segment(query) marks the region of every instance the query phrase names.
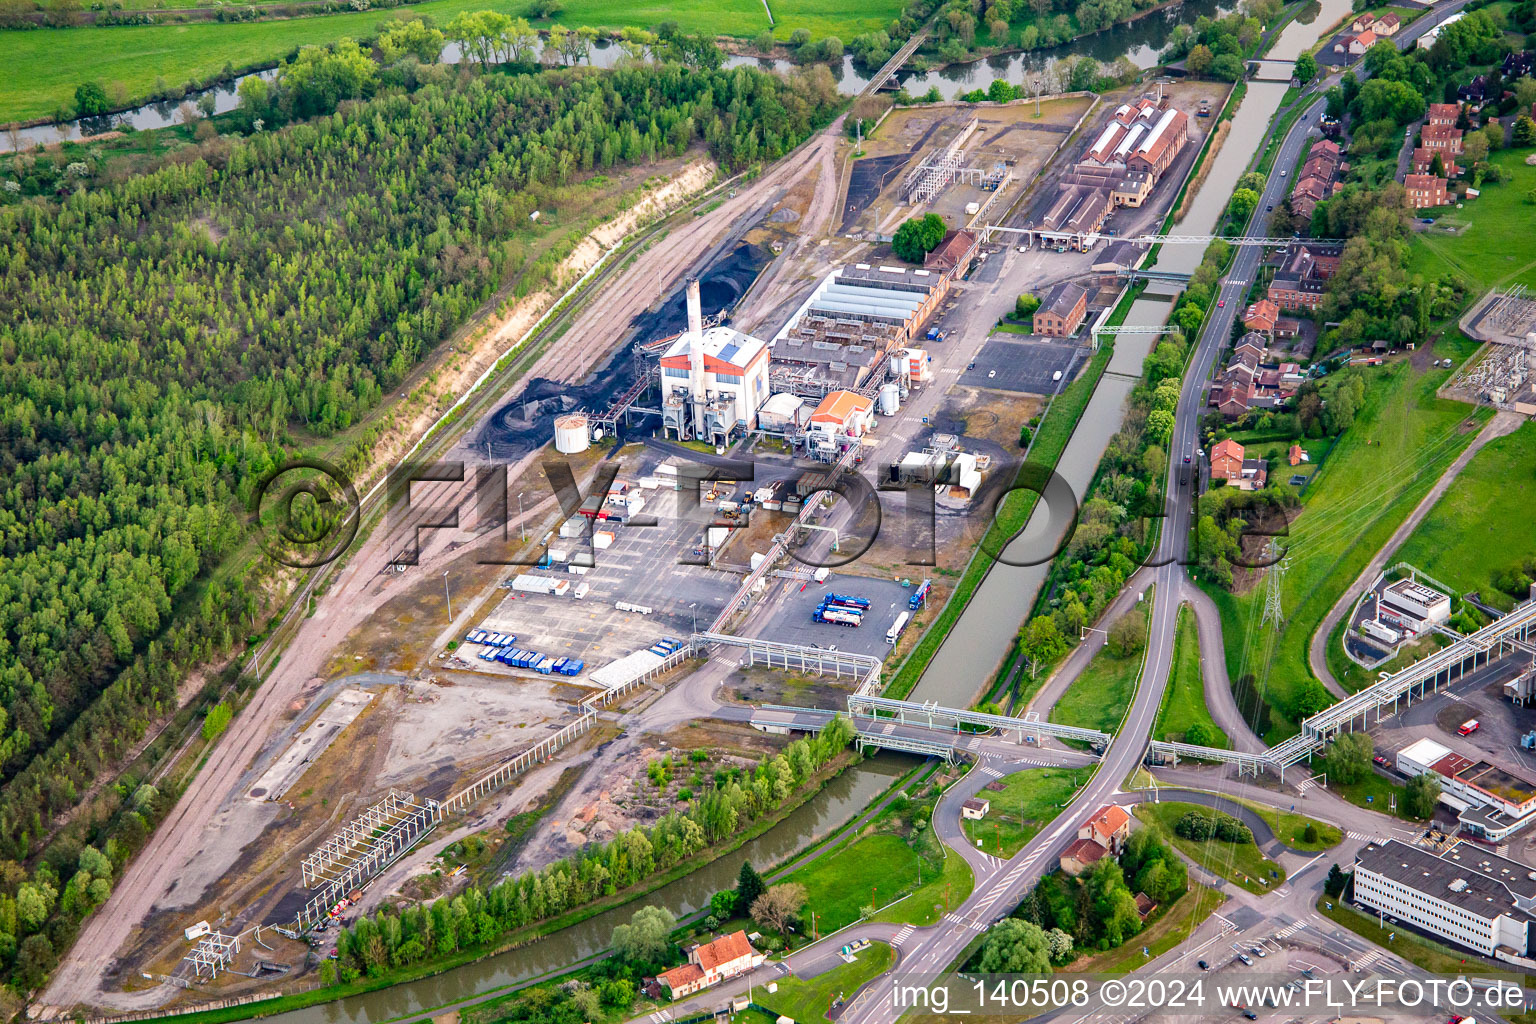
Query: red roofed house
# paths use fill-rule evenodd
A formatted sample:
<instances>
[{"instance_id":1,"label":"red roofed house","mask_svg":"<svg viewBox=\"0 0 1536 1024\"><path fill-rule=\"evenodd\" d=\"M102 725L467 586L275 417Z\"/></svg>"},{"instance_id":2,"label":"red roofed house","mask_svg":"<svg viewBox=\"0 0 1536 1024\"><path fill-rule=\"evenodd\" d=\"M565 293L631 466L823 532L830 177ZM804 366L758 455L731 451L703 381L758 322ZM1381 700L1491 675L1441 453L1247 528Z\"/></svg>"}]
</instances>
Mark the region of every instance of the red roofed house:
<instances>
[{"instance_id":1,"label":"red roofed house","mask_svg":"<svg viewBox=\"0 0 1536 1024\"><path fill-rule=\"evenodd\" d=\"M711 942L693 947L689 952L687 963L657 976L657 981L669 989L672 998L677 999L749 971L760 965L767 957L753 948L744 931L739 930Z\"/></svg>"},{"instance_id":2,"label":"red roofed house","mask_svg":"<svg viewBox=\"0 0 1536 1024\"><path fill-rule=\"evenodd\" d=\"M1307 460L1307 453L1298 444L1293 444L1290 448L1288 454L1289 464L1293 466L1300 465L1303 461Z\"/></svg>"},{"instance_id":3,"label":"red roofed house","mask_svg":"<svg viewBox=\"0 0 1536 1024\"><path fill-rule=\"evenodd\" d=\"M1079 827L1078 834L1079 839L1090 839L1112 851L1118 851L1130 833L1130 816L1124 809L1116 805L1104 805L1087 821Z\"/></svg>"},{"instance_id":4,"label":"red roofed house","mask_svg":"<svg viewBox=\"0 0 1536 1024\"><path fill-rule=\"evenodd\" d=\"M1277 305L1267 299L1260 299L1249 306L1244 314L1243 323L1249 330L1268 333L1274 330L1280 311Z\"/></svg>"},{"instance_id":5,"label":"red roofed house","mask_svg":"<svg viewBox=\"0 0 1536 1024\"><path fill-rule=\"evenodd\" d=\"M1396 34L1401 26L1401 20L1396 14L1388 13L1376 19L1371 27L1373 32L1379 37L1390 37Z\"/></svg>"},{"instance_id":6,"label":"red roofed house","mask_svg":"<svg viewBox=\"0 0 1536 1024\"><path fill-rule=\"evenodd\" d=\"M1109 853L1104 846L1090 839L1077 839L1064 850L1058 859L1062 872L1077 878Z\"/></svg>"},{"instance_id":7,"label":"red roofed house","mask_svg":"<svg viewBox=\"0 0 1536 1024\"><path fill-rule=\"evenodd\" d=\"M1408 174L1405 179L1405 185L1410 203L1415 209L1419 209L1447 205L1450 201L1445 178L1427 174Z\"/></svg>"},{"instance_id":8,"label":"red roofed house","mask_svg":"<svg viewBox=\"0 0 1536 1024\"><path fill-rule=\"evenodd\" d=\"M1353 56L1363 55L1369 48L1377 42L1378 37L1373 29L1367 29L1348 41L1348 53Z\"/></svg>"},{"instance_id":9,"label":"red roofed house","mask_svg":"<svg viewBox=\"0 0 1536 1024\"><path fill-rule=\"evenodd\" d=\"M1411 173L1418 174L1428 174L1433 173L1435 156L1440 156L1442 170L1447 175L1454 176L1460 174L1461 168L1456 164L1454 155L1432 151L1425 147L1414 147L1411 160Z\"/></svg>"},{"instance_id":10,"label":"red roofed house","mask_svg":"<svg viewBox=\"0 0 1536 1024\"><path fill-rule=\"evenodd\" d=\"M1459 119L1460 111L1460 105L1456 103L1435 103L1429 105L1426 122L1427 125L1440 125L1454 127Z\"/></svg>"},{"instance_id":11,"label":"red roofed house","mask_svg":"<svg viewBox=\"0 0 1536 1024\"><path fill-rule=\"evenodd\" d=\"M1463 153L1463 130L1443 124L1426 124L1421 130L1422 147L1430 151L1453 156Z\"/></svg>"},{"instance_id":12,"label":"red roofed house","mask_svg":"<svg viewBox=\"0 0 1536 1024\"><path fill-rule=\"evenodd\" d=\"M1210 479L1228 481L1240 478L1244 457L1244 446L1229 438L1219 442L1211 449L1210 464Z\"/></svg>"}]
</instances>

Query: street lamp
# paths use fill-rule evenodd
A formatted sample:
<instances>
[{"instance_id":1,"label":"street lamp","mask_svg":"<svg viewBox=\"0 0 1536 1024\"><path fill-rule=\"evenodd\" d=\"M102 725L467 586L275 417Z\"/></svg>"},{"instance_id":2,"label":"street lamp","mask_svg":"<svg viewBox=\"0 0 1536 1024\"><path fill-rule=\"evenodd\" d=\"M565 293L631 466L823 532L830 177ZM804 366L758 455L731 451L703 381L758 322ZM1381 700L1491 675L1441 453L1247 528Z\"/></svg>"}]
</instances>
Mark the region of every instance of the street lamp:
<instances>
[{"instance_id":1,"label":"street lamp","mask_svg":"<svg viewBox=\"0 0 1536 1024\"><path fill-rule=\"evenodd\" d=\"M693 602L689 607L692 614L692 632L696 634L697 632L697 618L696 614L697 602Z\"/></svg>"},{"instance_id":2,"label":"street lamp","mask_svg":"<svg viewBox=\"0 0 1536 1024\"><path fill-rule=\"evenodd\" d=\"M520 536L522 541L526 543L526 525L523 518L523 491L518 494L519 512L519 516Z\"/></svg>"},{"instance_id":3,"label":"street lamp","mask_svg":"<svg viewBox=\"0 0 1536 1024\"><path fill-rule=\"evenodd\" d=\"M448 620L451 625L453 618L451 608L451 594L449 588L448 573L450 572L446 569L443 573L443 577L445 589L445 597L447 604Z\"/></svg>"}]
</instances>

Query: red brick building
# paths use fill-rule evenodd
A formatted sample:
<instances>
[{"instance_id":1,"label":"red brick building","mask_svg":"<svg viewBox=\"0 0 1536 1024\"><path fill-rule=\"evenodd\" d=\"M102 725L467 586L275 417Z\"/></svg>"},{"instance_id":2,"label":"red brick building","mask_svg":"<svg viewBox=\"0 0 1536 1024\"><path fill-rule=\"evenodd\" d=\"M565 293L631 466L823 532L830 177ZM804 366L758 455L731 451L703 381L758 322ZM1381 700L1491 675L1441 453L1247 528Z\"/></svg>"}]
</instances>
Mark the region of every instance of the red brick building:
<instances>
[{"instance_id":1,"label":"red brick building","mask_svg":"<svg viewBox=\"0 0 1536 1024\"><path fill-rule=\"evenodd\" d=\"M1036 334L1056 337L1069 337L1075 333L1085 319L1087 291L1083 286L1074 282L1066 282L1053 287L1034 314L1033 325Z\"/></svg>"},{"instance_id":2,"label":"red brick building","mask_svg":"<svg viewBox=\"0 0 1536 1024\"><path fill-rule=\"evenodd\" d=\"M1428 174L1409 174L1404 181L1410 203L1416 210L1439 206L1448 205L1451 200L1448 192L1446 179Z\"/></svg>"}]
</instances>

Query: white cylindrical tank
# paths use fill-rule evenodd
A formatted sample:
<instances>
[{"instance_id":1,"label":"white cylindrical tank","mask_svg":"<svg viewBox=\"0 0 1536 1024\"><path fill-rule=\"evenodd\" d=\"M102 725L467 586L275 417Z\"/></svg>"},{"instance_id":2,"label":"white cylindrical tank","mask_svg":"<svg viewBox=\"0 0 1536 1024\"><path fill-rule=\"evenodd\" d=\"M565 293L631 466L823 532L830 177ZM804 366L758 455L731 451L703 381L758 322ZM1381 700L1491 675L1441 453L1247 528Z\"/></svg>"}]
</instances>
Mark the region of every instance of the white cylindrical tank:
<instances>
[{"instance_id":1,"label":"white cylindrical tank","mask_svg":"<svg viewBox=\"0 0 1536 1024\"><path fill-rule=\"evenodd\" d=\"M564 454L574 454L587 450L590 446L590 433L587 417L583 414L575 413L556 417L554 423L554 443L557 451Z\"/></svg>"},{"instance_id":2,"label":"white cylindrical tank","mask_svg":"<svg viewBox=\"0 0 1536 1024\"><path fill-rule=\"evenodd\" d=\"M900 389L898 384L888 383L882 386L879 392L879 411L882 415L889 416L895 415L899 411L900 403Z\"/></svg>"}]
</instances>

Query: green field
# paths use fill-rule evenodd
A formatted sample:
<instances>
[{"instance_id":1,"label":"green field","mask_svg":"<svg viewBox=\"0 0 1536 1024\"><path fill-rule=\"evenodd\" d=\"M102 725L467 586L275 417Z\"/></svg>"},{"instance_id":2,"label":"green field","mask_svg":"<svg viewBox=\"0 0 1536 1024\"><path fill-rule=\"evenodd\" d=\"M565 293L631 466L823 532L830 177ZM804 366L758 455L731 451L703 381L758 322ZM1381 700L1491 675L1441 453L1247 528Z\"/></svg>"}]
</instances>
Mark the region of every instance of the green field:
<instances>
[{"instance_id":1,"label":"green field","mask_svg":"<svg viewBox=\"0 0 1536 1024\"><path fill-rule=\"evenodd\" d=\"M1209 808L1187 803L1165 801L1155 804L1138 804L1135 809L1136 816L1144 821L1159 825L1177 849L1196 864L1255 894L1266 894L1284 882L1286 875L1284 868L1265 857L1254 843L1230 843L1217 840L1193 841L1179 837L1174 832L1174 825L1183 815L1191 811L1209 812Z\"/></svg>"},{"instance_id":2,"label":"green field","mask_svg":"<svg viewBox=\"0 0 1536 1024\"><path fill-rule=\"evenodd\" d=\"M1117 731L1134 697L1145 651L1137 651L1126 657L1116 657L1105 645L1051 709L1049 720L1056 723L1095 729L1109 733ZM1152 601L1150 597L1126 613L1150 617Z\"/></svg>"},{"instance_id":3,"label":"green field","mask_svg":"<svg viewBox=\"0 0 1536 1024\"><path fill-rule=\"evenodd\" d=\"M1395 815L1411 821L1421 820L1408 817L1405 811L1405 788L1394 784L1373 770L1359 782L1345 785L1330 777L1327 784L1331 791L1352 803L1388 815ZM1328 768L1326 756L1315 757L1309 770L1314 774L1327 774Z\"/></svg>"},{"instance_id":4,"label":"green field","mask_svg":"<svg viewBox=\"0 0 1536 1024\"><path fill-rule=\"evenodd\" d=\"M1536 428L1526 421L1511 435L1493 440L1478 452L1393 558L1410 563L1461 592L1477 591L1484 602L1508 609L1513 606L1513 599L1492 587L1493 576L1536 554L1536 505L1530 498L1531 487L1536 481Z\"/></svg>"},{"instance_id":5,"label":"green field","mask_svg":"<svg viewBox=\"0 0 1536 1024\"><path fill-rule=\"evenodd\" d=\"M974 843L980 839L986 852L1009 859L1042 829L1056 818L1078 788L1092 777L1091 769L1068 770L1057 768L1023 770L999 780L1005 788L999 791L984 789L977 795L991 803L985 820L962 819L964 834Z\"/></svg>"},{"instance_id":6,"label":"green field","mask_svg":"<svg viewBox=\"0 0 1536 1024\"><path fill-rule=\"evenodd\" d=\"M1479 198L1467 201L1461 209L1446 208L1435 215L1435 225L1414 236L1410 257L1409 274L1423 273L1428 279L1453 272L1473 286L1469 299L1475 299L1493 285L1522 283L1536 288L1536 254L1530 247L1532 208L1526 194L1536 185L1536 168L1523 162L1530 150L1504 150L1491 155L1490 160L1504 171L1504 182L1484 187Z\"/></svg>"},{"instance_id":7,"label":"green field","mask_svg":"<svg viewBox=\"0 0 1536 1024\"><path fill-rule=\"evenodd\" d=\"M972 873L962 857L946 849L942 860L923 858L905 841L894 834L868 834L811 861L779 881L801 883L807 890L806 916L815 911L817 932L824 935L859 920L863 906L885 907L903 896L907 897L876 916L877 920L927 925L941 918L946 897L951 908L969 896L974 884Z\"/></svg>"},{"instance_id":8,"label":"green field","mask_svg":"<svg viewBox=\"0 0 1536 1024\"><path fill-rule=\"evenodd\" d=\"M1286 543L1289 563L1283 586L1283 626L1278 632L1258 629L1267 589L1262 583L1238 594L1207 586L1222 613L1223 639L1229 674L1235 686L1250 672L1270 705L1278 705L1270 723L1255 728L1271 744L1296 732L1296 726L1279 713L1298 698L1312 677L1307 659L1309 639L1338 595L1357 576L1491 413L1434 397L1451 370L1415 371L1406 361L1368 370L1366 400L1353 426L1340 437L1304 495L1302 512L1292 525ZM1442 341L1436 349L1442 355L1465 355L1471 343Z\"/></svg>"},{"instance_id":9,"label":"green field","mask_svg":"<svg viewBox=\"0 0 1536 1024\"><path fill-rule=\"evenodd\" d=\"M1154 729L1154 737L1160 740L1181 741L1189 728L1198 723L1210 728L1213 739L1208 745L1226 748L1231 745L1227 736L1215 723L1206 705L1200 655L1198 627L1191 609L1186 603L1179 609L1174 656L1170 678Z\"/></svg>"},{"instance_id":10,"label":"green field","mask_svg":"<svg viewBox=\"0 0 1536 1024\"><path fill-rule=\"evenodd\" d=\"M428 15L443 25L461 11L495 10L519 17L528 6L520 0L430 0L392 11L369 11L250 23L197 22L188 24L0 31L0 52L6 53L11 83L0 95L0 123L49 117L72 106L75 87L86 80L98 81L110 90L118 83L135 102L162 88L209 80L228 68L238 70L271 65L299 46L374 36L378 25L394 17ZM688 0L676 4L611 0L567 0L557 20L568 27L588 25L615 32L627 25L650 26L672 20L684 31L751 38L770 26L762 0ZM833 34L845 42L862 33L887 28L902 6L889 0L851 10L822 0L772 0L776 35L782 40L802 26L818 39Z\"/></svg>"},{"instance_id":11,"label":"green field","mask_svg":"<svg viewBox=\"0 0 1536 1024\"><path fill-rule=\"evenodd\" d=\"M839 964L831 970L808 980L787 977L778 981L778 992L770 993L764 988L756 989L752 998L755 1003L798 1022L811 1022L824 1020L835 998L849 999L865 983L890 969L895 960L893 948L883 943L873 942L869 947L857 953L854 962Z\"/></svg>"},{"instance_id":12,"label":"green field","mask_svg":"<svg viewBox=\"0 0 1536 1024\"><path fill-rule=\"evenodd\" d=\"M1316 852L1336 846L1342 841L1343 833L1340 828L1308 817L1302 814L1279 810L1264 804L1239 798L1238 802L1251 809L1263 819L1281 842L1291 849L1307 852ZM1317 840L1308 842L1305 838L1305 829L1310 823L1317 831Z\"/></svg>"}]
</instances>

